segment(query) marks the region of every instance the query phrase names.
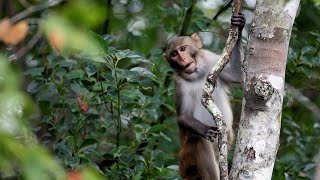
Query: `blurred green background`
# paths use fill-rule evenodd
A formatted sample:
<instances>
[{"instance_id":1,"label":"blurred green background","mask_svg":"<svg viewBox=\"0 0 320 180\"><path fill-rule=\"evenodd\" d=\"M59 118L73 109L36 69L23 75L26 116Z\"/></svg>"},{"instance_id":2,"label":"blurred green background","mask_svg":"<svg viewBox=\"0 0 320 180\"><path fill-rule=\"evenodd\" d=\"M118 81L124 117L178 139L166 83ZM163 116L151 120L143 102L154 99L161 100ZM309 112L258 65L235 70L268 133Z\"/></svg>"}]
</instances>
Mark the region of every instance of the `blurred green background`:
<instances>
[{"instance_id":1,"label":"blurred green background","mask_svg":"<svg viewBox=\"0 0 320 180\"><path fill-rule=\"evenodd\" d=\"M179 145L177 124L175 119L174 92L172 77L173 73L163 58L163 51L168 40L175 35L189 35L195 32L199 32L207 48L217 53L221 52L228 34L231 14L231 2L220 0L76 0L16 0L8 1L2 0L0 4L1 29L7 17L12 23L23 22L28 24L25 37L14 46L2 38L0 64L0 179L127 179L180 179L178 172L178 151ZM312 179L317 163L319 164L320 120L320 70L320 5L318 0L303 0L293 28L288 57L286 75L286 86L287 90L283 106L283 115L280 146L274 170L273 179ZM241 108L242 90L240 86L234 86L231 91L232 101L235 117L235 130L239 120ZM248 29L252 19L255 1L247 0L243 2L243 11L247 18L247 24L243 33L243 43L247 41ZM20 35L24 28L20 27L15 31L10 31L15 35Z\"/></svg>"}]
</instances>

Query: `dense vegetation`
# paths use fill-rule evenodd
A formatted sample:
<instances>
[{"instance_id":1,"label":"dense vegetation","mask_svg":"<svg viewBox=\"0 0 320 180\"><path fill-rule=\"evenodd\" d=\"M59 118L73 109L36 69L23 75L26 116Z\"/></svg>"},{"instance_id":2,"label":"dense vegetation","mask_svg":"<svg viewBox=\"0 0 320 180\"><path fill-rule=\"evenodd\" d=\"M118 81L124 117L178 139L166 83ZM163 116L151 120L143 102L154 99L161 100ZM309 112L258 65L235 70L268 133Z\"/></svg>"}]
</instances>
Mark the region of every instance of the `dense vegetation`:
<instances>
[{"instance_id":1,"label":"dense vegetation","mask_svg":"<svg viewBox=\"0 0 320 180\"><path fill-rule=\"evenodd\" d=\"M168 38L175 34L190 34L194 32L202 32L209 41L204 42L208 48L216 52L221 52L228 32L231 10L230 1L211 1L211 10L199 1L197 6L193 0L125 0L113 1L109 0L75 1L15 0L17 1L0 1L1 11L0 37L2 54L0 60L0 179L18 176L23 179L62 179L66 176L73 180L80 176L84 179L179 179L177 160L179 144L173 97L172 72L162 56ZM320 74L319 70L320 66L320 2L303 0L292 34L286 74L287 92L284 102L281 138L281 142L274 171L274 179L312 179L317 162L319 166L320 116ZM234 87L231 92L237 122L240 115L242 92L241 87ZM249 29L253 8L251 1L245 1L243 8L247 16ZM19 27L10 26L12 35L2 36L8 17L11 23L18 22ZM23 35L24 27L28 27Z\"/></svg>"}]
</instances>

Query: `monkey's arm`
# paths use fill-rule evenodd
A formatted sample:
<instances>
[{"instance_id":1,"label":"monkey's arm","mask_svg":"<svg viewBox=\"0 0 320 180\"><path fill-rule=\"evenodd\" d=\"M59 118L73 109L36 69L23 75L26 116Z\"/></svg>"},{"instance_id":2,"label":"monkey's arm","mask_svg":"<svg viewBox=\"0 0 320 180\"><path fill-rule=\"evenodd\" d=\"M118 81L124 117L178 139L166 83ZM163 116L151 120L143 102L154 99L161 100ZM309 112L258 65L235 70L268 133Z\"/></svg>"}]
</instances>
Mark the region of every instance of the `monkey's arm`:
<instances>
[{"instance_id":1,"label":"monkey's arm","mask_svg":"<svg viewBox=\"0 0 320 180\"><path fill-rule=\"evenodd\" d=\"M242 78L243 74L241 69L243 58L243 53L241 41L240 36L232 52L229 63L226 66L221 73L220 76L225 82L230 83L237 83L242 82Z\"/></svg>"},{"instance_id":2,"label":"monkey's arm","mask_svg":"<svg viewBox=\"0 0 320 180\"><path fill-rule=\"evenodd\" d=\"M186 115L182 115L178 116L178 123L179 127L189 131L190 132L196 135L198 135L212 142L215 140L213 139L217 137L217 129L218 128L209 126L201 122L192 116Z\"/></svg>"},{"instance_id":3,"label":"monkey's arm","mask_svg":"<svg viewBox=\"0 0 320 180\"><path fill-rule=\"evenodd\" d=\"M231 19L231 23L233 26L237 26L239 28L238 37L237 43L233 49L229 62L221 73L220 76L224 81L229 82L241 82L242 80L242 76L241 65L243 61L243 52L241 40L242 32L246 20L244 14L240 13L236 14L234 14Z\"/></svg>"}]
</instances>

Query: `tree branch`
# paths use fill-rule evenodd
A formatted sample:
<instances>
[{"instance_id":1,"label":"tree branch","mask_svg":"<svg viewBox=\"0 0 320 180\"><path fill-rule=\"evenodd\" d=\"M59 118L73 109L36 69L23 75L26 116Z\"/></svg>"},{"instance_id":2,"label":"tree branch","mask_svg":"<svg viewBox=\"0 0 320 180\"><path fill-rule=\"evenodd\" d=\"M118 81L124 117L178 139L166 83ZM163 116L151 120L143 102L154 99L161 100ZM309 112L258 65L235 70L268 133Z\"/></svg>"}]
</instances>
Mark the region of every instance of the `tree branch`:
<instances>
[{"instance_id":1,"label":"tree branch","mask_svg":"<svg viewBox=\"0 0 320 180\"><path fill-rule=\"evenodd\" d=\"M219 16L219 15L229 8L230 7L232 2L234 2L232 0L228 0L217 13L212 19L212 20L216 20Z\"/></svg>"},{"instance_id":2,"label":"tree branch","mask_svg":"<svg viewBox=\"0 0 320 180\"><path fill-rule=\"evenodd\" d=\"M27 44L16 52L15 55L9 57L10 62L11 61L15 61L21 58L29 52L27 51L30 51L36 44L41 38L41 34L42 35L40 30L38 29L37 33L33 36Z\"/></svg>"},{"instance_id":3,"label":"tree branch","mask_svg":"<svg viewBox=\"0 0 320 180\"><path fill-rule=\"evenodd\" d=\"M295 99L302 104L314 114L317 118L318 119L320 119L320 111L319 107L315 104L307 97L301 93L301 92L290 85L286 83L285 86L286 91L293 96L294 100Z\"/></svg>"},{"instance_id":4,"label":"tree branch","mask_svg":"<svg viewBox=\"0 0 320 180\"><path fill-rule=\"evenodd\" d=\"M217 125L219 132L218 138L219 154L219 158L220 180L228 179L228 174L227 147L228 140L227 137L226 124L222 117L221 111L218 108L214 103L212 96L212 94L215 88L217 83L217 79L220 73L229 61L232 51L238 39L238 35L239 31L237 26L232 26L229 32L229 36L227 40L226 45L220 58L208 75L201 100L203 105L207 108L209 112L213 117ZM242 0L234 0L234 6L233 13L239 13L241 8L241 4Z\"/></svg>"},{"instance_id":5,"label":"tree branch","mask_svg":"<svg viewBox=\"0 0 320 180\"><path fill-rule=\"evenodd\" d=\"M56 0L54 1L50 1L46 3L36 5L28 7L27 9L14 16L10 18L10 22L13 24L23 19L33 13L46 9L50 7L55 6L63 2L65 0Z\"/></svg>"},{"instance_id":6,"label":"tree branch","mask_svg":"<svg viewBox=\"0 0 320 180\"><path fill-rule=\"evenodd\" d=\"M188 9L186 13L186 15L183 22L181 31L180 32L179 36L185 36L188 31L189 25L191 21L191 18L193 13L194 1L192 1L192 5Z\"/></svg>"}]
</instances>

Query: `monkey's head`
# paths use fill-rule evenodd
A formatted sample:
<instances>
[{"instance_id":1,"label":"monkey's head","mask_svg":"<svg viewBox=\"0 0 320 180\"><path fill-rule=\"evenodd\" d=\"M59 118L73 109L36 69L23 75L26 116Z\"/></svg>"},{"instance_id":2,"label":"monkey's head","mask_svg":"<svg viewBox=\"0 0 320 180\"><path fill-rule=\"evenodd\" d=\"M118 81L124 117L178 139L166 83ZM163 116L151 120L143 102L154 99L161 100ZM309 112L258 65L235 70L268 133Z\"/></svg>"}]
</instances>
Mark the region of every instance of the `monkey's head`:
<instances>
[{"instance_id":1,"label":"monkey's head","mask_svg":"<svg viewBox=\"0 0 320 180\"><path fill-rule=\"evenodd\" d=\"M196 58L200 49L202 48L202 44L200 39L198 35L195 33L190 36L182 36L174 38L169 44L165 54L166 59L170 65L176 72L186 74L191 74L195 72L197 72L198 65L197 58Z\"/></svg>"}]
</instances>

